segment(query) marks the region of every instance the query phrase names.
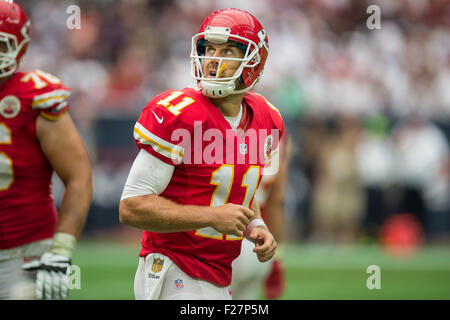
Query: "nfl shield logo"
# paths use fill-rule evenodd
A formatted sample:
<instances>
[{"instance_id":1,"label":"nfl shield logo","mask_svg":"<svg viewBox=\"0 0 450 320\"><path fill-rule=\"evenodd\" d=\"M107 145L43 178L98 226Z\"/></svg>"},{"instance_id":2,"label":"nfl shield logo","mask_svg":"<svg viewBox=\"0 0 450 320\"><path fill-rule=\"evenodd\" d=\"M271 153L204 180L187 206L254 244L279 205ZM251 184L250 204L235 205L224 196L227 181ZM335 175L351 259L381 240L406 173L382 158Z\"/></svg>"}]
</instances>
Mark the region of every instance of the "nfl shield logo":
<instances>
[{"instance_id":1,"label":"nfl shield logo","mask_svg":"<svg viewBox=\"0 0 450 320\"><path fill-rule=\"evenodd\" d=\"M152 265L152 268L151 268L153 272L157 273L161 271L163 267L164 261L163 259L159 258L154 258Z\"/></svg>"},{"instance_id":2,"label":"nfl shield logo","mask_svg":"<svg viewBox=\"0 0 450 320\"><path fill-rule=\"evenodd\" d=\"M248 152L247 144L243 143L241 144L240 145L240 152L242 155L246 155Z\"/></svg>"},{"instance_id":3,"label":"nfl shield logo","mask_svg":"<svg viewBox=\"0 0 450 320\"><path fill-rule=\"evenodd\" d=\"M179 289L180 289L184 287L183 282L183 280L181 279L177 279L173 282L175 282L175 287Z\"/></svg>"}]
</instances>

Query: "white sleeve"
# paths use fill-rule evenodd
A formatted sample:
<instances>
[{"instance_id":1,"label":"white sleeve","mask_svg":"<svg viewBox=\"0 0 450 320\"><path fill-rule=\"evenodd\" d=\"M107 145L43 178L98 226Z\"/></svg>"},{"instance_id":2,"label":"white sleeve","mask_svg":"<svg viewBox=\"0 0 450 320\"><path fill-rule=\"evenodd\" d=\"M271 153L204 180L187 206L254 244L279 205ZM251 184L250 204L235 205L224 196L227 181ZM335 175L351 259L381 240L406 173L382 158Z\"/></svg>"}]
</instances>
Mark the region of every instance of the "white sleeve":
<instances>
[{"instance_id":1,"label":"white sleeve","mask_svg":"<svg viewBox=\"0 0 450 320\"><path fill-rule=\"evenodd\" d=\"M166 163L155 157L146 151L141 149L134 162L130 170L121 198L121 200L131 197L151 194L155 194L157 195L163 192L171 180L174 170L174 166Z\"/></svg>"}]
</instances>

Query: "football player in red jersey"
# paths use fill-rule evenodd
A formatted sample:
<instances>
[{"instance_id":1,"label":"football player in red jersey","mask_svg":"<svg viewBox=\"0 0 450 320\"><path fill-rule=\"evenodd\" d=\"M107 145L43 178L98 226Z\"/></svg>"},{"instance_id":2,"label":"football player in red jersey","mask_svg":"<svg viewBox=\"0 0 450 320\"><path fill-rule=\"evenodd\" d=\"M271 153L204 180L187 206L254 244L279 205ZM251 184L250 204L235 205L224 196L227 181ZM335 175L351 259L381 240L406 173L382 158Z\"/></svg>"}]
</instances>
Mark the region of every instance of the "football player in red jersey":
<instances>
[{"instance_id":1,"label":"football player in red jersey","mask_svg":"<svg viewBox=\"0 0 450 320\"><path fill-rule=\"evenodd\" d=\"M30 39L30 23L21 7L11 1L0 0L0 299L27 298L56 299L67 298L71 256L76 240L80 235L86 219L92 195L91 166L83 143L67 111L69 91L58 78L39 70L24 72L17 71L18 65L26 50ZM54 170L61 179L66 188L58 218L51 192L51 179ZM32 278L32 285L22 289L18 286L24 278L24 273Z\"/></svg>"},{"instance_id":2,"label":"football player in red jersey","mask_svg":"<svg viewBox=\"0 0 450 320\"><path fill-rule=\"evenodd\" d=\"M276 241L260 217L259 209L253 198L264 171L267 175L271 169L265 165L269 161L276 163L275 151L284 134L284 123L277 109L263 97L250 91L261 76L268 53L268 37L257 19L247 12L237 9L223 9L213 13L201 25L199 33L193 37L191 55L192 75L199 85L199 90L188 88L163 92L151 100L142 111L134 129L134 138L140 151L132 167L123 192L119 209L121 223L144 230L138 268L135 279L135 299L231 299L231 263L239 255L243 236L255 243L253 250L261 262L268 262L275 255Z\"/></svg>"}]
</instances>

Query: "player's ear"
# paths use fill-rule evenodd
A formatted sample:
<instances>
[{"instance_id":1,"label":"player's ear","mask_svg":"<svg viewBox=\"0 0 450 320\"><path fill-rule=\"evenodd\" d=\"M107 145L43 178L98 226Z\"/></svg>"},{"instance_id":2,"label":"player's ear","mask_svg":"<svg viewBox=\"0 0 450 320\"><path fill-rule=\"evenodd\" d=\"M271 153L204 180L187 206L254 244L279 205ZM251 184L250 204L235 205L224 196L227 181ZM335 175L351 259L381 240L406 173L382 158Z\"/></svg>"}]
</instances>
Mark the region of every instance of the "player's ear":
<instances>
[{"instance_id":1,"label":"player's ear","mask_svg":"<svg viewBox=\"0 0 450 320\"><path fill-rule=\"evenodd\" d=\"M23 58L27 52L28 46L28 42L22 49L20 55L21 58L19 59L17 63L17 66L16 71L19 68L20 64L21 63Z\"/></svg>"},{"instance_id":2,"label":"player's ear","mask_svg":"<svg viewBox=\"0 0 450 320\"><path fill-rule=\"evenodd\" d=\"M28 48L28 44L27 43L23 49L22 57L26 55L25 54L27 53Z\"/></svg>"}]
</instances>

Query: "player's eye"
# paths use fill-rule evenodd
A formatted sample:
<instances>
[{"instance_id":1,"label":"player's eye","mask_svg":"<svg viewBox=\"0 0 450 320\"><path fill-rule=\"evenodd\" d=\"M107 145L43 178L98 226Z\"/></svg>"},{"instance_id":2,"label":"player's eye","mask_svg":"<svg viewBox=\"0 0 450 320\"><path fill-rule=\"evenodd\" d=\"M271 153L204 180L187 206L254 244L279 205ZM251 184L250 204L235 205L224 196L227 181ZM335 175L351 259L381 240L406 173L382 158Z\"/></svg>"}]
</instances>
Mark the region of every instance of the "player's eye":
<instances>
[{"instance_id":1,"label":"player's eye","mask_svg":"<svg viewBox=\"0 0 450 320\"><path fill-rule=\"evenodd\" d=\"M212 47L206 47L206 55L212 56L213 54L214 56L215 49Z\"/></svg>"},{"instance_id":2,"label":"player's eye","mask_svg":"<svg viewBox=\"0 0 450 320\"><path fill-rule=\"evenodd\" d=\"M0 52L2 53L6 53L8 50L7 44L5 42L1 41L0 42Z\"/></svg>"}]
</instances>

